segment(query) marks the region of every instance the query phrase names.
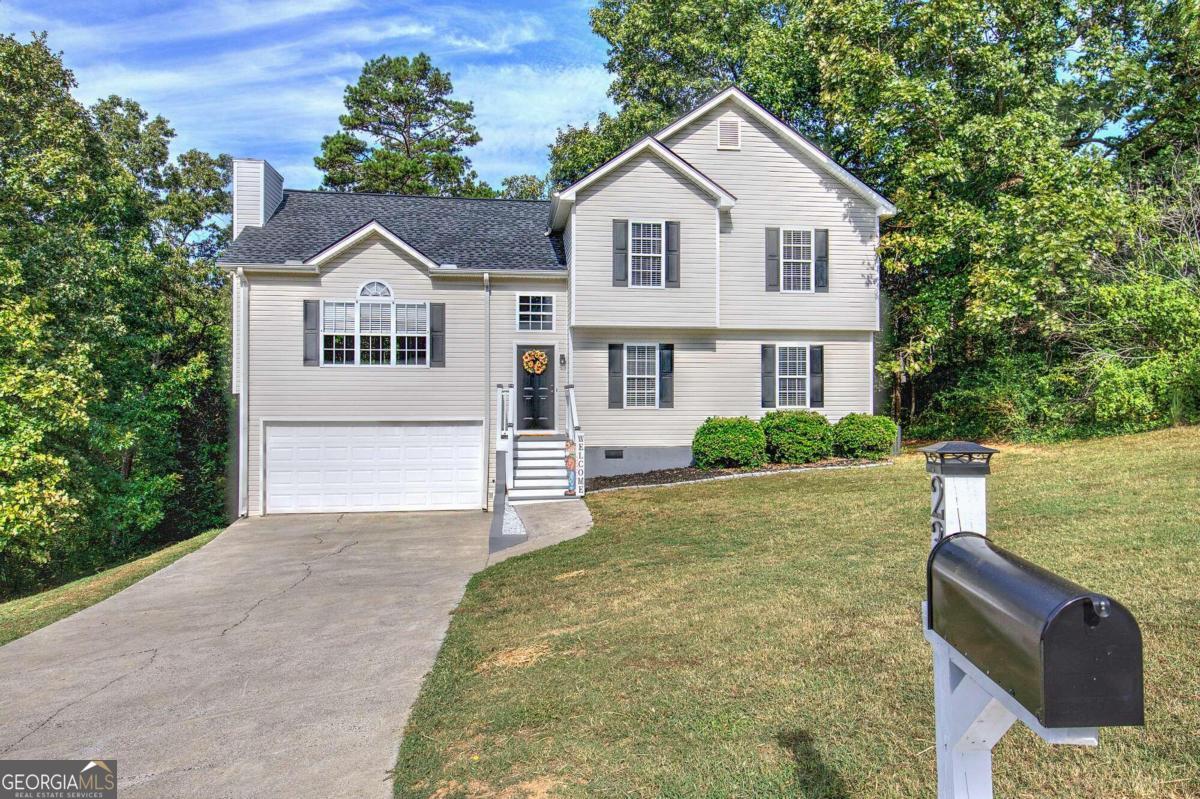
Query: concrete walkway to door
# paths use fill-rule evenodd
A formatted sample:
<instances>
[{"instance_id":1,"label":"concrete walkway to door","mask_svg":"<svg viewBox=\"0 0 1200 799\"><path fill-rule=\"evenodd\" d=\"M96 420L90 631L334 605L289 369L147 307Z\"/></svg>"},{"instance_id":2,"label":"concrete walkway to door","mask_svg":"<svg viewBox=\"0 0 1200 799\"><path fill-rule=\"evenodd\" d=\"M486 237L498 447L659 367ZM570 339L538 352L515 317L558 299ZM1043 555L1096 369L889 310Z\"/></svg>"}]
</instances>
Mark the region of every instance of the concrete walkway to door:
<instances>
[{"instance_id":1,"label":"concrete walkway to door","mask_svg":"<svg viewBox=\"0 0 1200 799\"><path fill-rule=\"evenodd\" d=\"M239 521L207 546L107 600L0 648L0 759L116 758L121 797L390 797L389 774L409 709L434 658L469 576L487 563L489 515L479 512L269 516Z\"/></svg>"}]
</instances>

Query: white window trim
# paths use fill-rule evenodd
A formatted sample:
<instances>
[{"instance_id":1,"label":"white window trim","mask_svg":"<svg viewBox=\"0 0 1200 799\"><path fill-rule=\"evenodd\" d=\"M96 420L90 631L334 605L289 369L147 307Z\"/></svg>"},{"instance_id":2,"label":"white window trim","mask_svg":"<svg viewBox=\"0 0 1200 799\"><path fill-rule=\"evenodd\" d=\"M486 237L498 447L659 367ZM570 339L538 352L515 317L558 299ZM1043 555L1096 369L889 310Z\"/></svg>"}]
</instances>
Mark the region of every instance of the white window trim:
<instances>
[{"instance_id":1,"label":"white window trim","mask_svg":"<svg viewBox=\"0 0 1200 799\"><path fill-rule=\"evenodd\" d=\"M514 292L515 310L515 331L522 333L531 334L556 332L557 328L556 316L557 306L555 294L540 294L524 292ZM550 301L550 317L551 327L535 330L521 328L521 297L535 297L548 298Z\"/></svg>"},{"instance_id":2,"label":"white window trim","mask_svg":"<svg viewBox=\"0 0 1200 799\"><path fill-rule=\"evenodd\" d=\"M816 293L816 229L812 227L800 226L785 227L781 226L779 230L778 250L779 254L778 277L780 293L811 294ZM810 270L810 289L784 289L784 236L785 232L808 232L810 236L811 247Z\"/></svg>"},{"instance_id":3,"label":"white window trim","mask_svg":"<svg viewBox=\"0 0 1200 799\"><path fill-rule=\"evenodd\" d=\"M327 333L324 328L324 311L326 302L348 303L352 301L338 298L326 298L319 300L318 331L319 367L324 368L349 368L388 369L392 368L419 369L430 368L431 341L430 322L430 301L398 300L390 285L383 281L369 280L360 286L353 302L355 309L354 347L355 363L349 364L330 363L325 361L324 337ZM359 305L364 302L369 305L391 303L390 363L382 364L361 364L361 313ZM426 328L424 334L425 340L425 364L398 364L396 356L397 318L396 305L425 305ZM364 300L358 295L364 286L372 282L379 282L387 286L392 295L387 301L382 298L368 298Z\"/></svg>"},{"instance_id":4,"label":"white window trim","mask_svg":"<svg viewBox=\"0 0 1200 799\"><path fill-rule=\"evenodd\" d=\"M722 151L736 151L741 149L741 118L735 114L726 114L717 118L717 150ZM722 145L720 129L722 122L734 121L737 127L737 145Z\"/></svg>"},{"instance_id":5,"label":"white window trim","mask_svg":"<svg viewBox=\"0 0 1200 799\"><path fill-rule=\"evenodd\" d=\"M640 290L644 289L649 290L665 289L666 283L667 231L666 220L640 219L631 219L627 224L627 288ZM632 273L632 259L634 255L633 249L633 224L654 225L659 225L662 232L662 251L660 257L659 283L655 285L634 285Z\"/></svg>"},{"instance_id":6,"label":"white window trim","mask_svg":"<svg viewBox=\"0 0 1200 799\"><path fill-rule=\"evenodd\" d=\"M623 408L634 410L655 410L660 408L660 361L659 344L655 342L628 342L623 345L622 379L623 381L622 390ZM629 390L628 355L628 349L632 347L652 347L654 351L654 406L643 405L631 406L628 399Z\"/></svg>"},{"instance_id":7,"label":"white window trim","mask_svg":"<svg viewBox=\"0 0 1200 799\"><path fill-rule=\"evenodd\" d=\"M789 410L811 409L811 350L814 345L808 342L792 342L775 342L775 389L776 409ZM805 348L805 359L806 371L804 376L805 382L805 405L783 405L782 400L781 380L785 377L792 377L782 375L781 368L782 348Z\"/></svg>"}]
</instances>

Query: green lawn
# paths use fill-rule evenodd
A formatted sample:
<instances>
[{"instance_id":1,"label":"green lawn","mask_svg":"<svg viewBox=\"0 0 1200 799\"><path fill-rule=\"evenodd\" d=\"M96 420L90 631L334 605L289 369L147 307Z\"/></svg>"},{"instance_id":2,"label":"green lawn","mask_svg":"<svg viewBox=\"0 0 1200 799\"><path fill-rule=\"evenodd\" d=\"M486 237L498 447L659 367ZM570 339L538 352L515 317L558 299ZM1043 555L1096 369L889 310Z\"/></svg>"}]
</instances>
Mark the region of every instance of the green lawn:
<instances>
[{"instance_id":1,"label":"green lawn","mask_svg":"<svg viewBox=\"0 0 1200 799\"><path fill-rule=\"evenodd\" d=\"M396 796L931 797L935 791L930 655L918 622L927 548L928 490L922 462L909 454L889 468L806 473L591 496L596 527L585 537L495 566L474 577L412 714L396 767ZM1105 730L1099 748L1048 747L1023 728L1010 733L996 750L997 797L1196 797L1200 790L1200 427L1051 447L1004 447L990 480L991 533L998 543L1126 604L1140 621L1145 642L1147 727Z\"/></svg>"},{"instance_id":2,"label":"green lawn","mask_svg":"<svg viewBox=\"0 0 1200 799\"><path fill-rule=\"evenodd\" d=\"M220 533L222 529L215 529L171 545L138 559L46 591L0 604L0 645L21 637L101 601L201 547Z\"/></svg>"}]
</instances>

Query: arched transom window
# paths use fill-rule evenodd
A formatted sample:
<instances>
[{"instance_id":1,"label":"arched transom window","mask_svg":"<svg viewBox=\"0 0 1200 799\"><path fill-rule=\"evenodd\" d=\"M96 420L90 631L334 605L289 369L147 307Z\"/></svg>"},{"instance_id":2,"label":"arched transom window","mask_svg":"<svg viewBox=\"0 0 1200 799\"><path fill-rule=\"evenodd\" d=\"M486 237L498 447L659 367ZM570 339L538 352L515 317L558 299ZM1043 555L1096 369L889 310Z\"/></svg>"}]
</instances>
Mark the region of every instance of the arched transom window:
<instances>
[{"instance_id":1,"label":"arched transom window","mask_svg":"<svg viewBox=\"0 0 1200 799\"><path fill-rule=\"evenodd\" d=\"M355 301L326 300L322 305L322 365L411 366L429 366L429 305L424 302L394 302L391 287L380 281L370 281L361 287Z\"/></svg>"}]
</instances>

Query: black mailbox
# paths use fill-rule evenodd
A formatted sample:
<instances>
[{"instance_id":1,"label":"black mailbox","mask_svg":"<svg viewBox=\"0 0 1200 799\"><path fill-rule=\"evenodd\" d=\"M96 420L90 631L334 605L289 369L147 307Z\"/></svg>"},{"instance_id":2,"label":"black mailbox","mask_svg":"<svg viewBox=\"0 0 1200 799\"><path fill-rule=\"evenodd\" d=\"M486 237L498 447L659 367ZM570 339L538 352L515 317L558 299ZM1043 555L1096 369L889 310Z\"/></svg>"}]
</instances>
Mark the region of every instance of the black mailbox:
<instances>
[{"instance_id":1,"label":"black mailbox","mask_svg":"<svg viewBox=\"0 0 1200 799\"><path fill-rule=\"evenodd\" d=\"M1036 716L1045 727L1085 727L1139 725L1144 723L1141 631L1132 615L1112 598L1090 592L993 544L987 537L964 531L944 538L931 551L927 565L928 625L939 635Z\"/></svg>"}]
</instances>

